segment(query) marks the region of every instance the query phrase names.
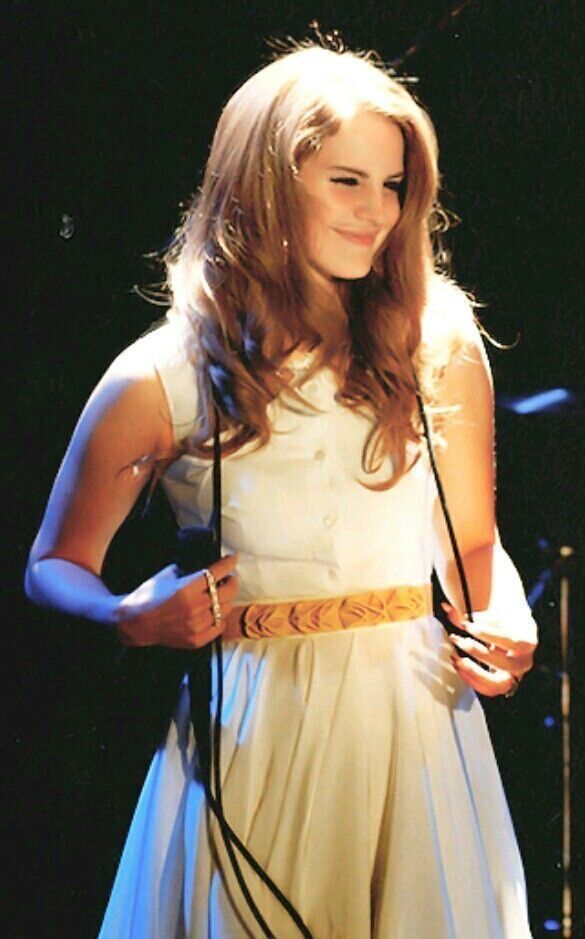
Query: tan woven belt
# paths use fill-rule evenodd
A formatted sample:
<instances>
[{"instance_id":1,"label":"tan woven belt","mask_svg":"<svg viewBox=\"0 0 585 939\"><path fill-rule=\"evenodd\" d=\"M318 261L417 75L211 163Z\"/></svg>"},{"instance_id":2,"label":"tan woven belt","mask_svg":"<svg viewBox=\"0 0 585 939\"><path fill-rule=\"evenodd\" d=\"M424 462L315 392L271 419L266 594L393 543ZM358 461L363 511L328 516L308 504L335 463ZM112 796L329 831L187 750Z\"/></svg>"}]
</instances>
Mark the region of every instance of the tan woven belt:
<instances>
[{"instance_id":1,"label":"tan woven belt","mask_svg":"<svg viewBox=\"0 0 585 939\"><path fill-rule=\"evenodd\" d=\"M432 588L430 584L421 586L399 586L339 597L262 604L258 603L233 608L228 615L226 628L223 634L224 641L240 638L261 639L287 636L340 631L359 627L420 618L432 612Z\"/></svg>"}]
</instances>

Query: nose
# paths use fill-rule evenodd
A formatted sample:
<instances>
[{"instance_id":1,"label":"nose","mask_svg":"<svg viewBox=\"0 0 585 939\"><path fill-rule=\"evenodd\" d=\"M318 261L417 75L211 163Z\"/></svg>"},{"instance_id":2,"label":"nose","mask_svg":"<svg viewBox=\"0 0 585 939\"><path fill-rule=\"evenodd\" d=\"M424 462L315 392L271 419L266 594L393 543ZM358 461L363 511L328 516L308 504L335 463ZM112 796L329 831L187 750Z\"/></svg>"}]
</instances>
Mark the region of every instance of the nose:
<instances>
[{"instance_id":1,"label":"nose","mask_svg":"<svg viewBox=\"0 0 585 939\"><path fill-rule=\"evenodd\" d=\"M372 185L362 186L361 197L355 208L355 212L356 218L368 222L374 226L380 227L384 224L386 215L384 195L386 191L380 192Z\"/></svg>"}]
</instances>

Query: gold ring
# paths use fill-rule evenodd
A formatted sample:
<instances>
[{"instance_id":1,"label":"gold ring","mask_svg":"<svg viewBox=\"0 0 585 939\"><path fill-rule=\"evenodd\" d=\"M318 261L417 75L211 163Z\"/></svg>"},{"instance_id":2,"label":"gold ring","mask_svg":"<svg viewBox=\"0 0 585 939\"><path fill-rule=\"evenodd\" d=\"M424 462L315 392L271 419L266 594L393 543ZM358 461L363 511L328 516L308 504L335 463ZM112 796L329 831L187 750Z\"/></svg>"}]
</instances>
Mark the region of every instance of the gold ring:
<instances>
[{"instance_id":1,"label":"gold ring","mask_svg":"<svg viewBox=\"0 0 585 939\"><path fill-rule=\"evenodd\" d=\"M205 575L208 590L211 600L211 608L213 613L216 626L220 625L222 618L222 614L218 594L216 581L212 572L208 569L203 569L202 573Z\"/></svg>"},{"instance_id":2,"label":"gold ring","mask_svg":"<svg viewBox=\"0 0 585 939\"><path fill-rule=\"evenodd\" d=\"M513 675L509 677L511 677L514 683L512 687L505 693L504 697L509 698L513 697L517 692L520 686L521 679Z\"/></svg>"}]
</instances>

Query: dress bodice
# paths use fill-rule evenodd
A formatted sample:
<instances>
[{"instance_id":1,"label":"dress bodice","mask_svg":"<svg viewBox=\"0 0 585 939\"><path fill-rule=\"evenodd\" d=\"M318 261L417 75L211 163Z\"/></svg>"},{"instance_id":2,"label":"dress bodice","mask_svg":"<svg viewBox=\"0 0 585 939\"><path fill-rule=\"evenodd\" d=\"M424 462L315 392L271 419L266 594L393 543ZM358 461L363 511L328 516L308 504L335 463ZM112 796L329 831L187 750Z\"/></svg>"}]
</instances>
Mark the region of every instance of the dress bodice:
<instances>
[{"instance_id":1,"label":"dress bodice","mask_svg":"<svg viewBox=\"0 0 585 939\"><path fill-rule=\"evenodd\" d=\"M333 596L402 584L421 584L429 581L432 565L432 508L436 490L426 459L421 459L390 489L376 492L364 486L390 478L392 465L387 460L376 474L365 474L361 464L364 444L371 427L370 419L336 402L337 377L326 367L304 382L302 359L291 364L300 393L313 408L292 406L281 395L268 408L273 431L268 445L257 450L252 443L222 460L222 527L224 552L239 553L239 602ZM197 412L196 378L185 348L185 334L172 322L140 340L150 354L167 396L178 440L185 435ZM212 504L212 468L209 460L184 454L166 472L162 482L180 527L207 523Z\"/></svg>"}]
</instances>

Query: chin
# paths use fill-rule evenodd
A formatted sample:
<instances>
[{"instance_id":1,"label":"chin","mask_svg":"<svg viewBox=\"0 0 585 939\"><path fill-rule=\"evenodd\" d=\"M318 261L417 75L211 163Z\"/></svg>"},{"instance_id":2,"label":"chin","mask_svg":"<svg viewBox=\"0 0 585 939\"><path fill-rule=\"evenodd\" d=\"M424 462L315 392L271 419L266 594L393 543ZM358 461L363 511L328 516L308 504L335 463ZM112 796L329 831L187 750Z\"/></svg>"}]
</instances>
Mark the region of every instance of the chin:
<instances>
[{"instance_id":1,"label":"chin","mask_svg":"<svg viewBox=\"0 0 585 939\"><path fill-rule=\"evenodd\" d=\"M313 264L312 266L316 274L323 280L329 282L360 280L368 276L372 268L372 260L366 263L337 266L332 265L329 267L322 265Z\"/></svg>"},{"instance_id":2,"label":"chin","mask_svg":"<svg viewBox=\"0 0 585 939\"><path fill-rule=\"evenodd\" d=\"M336 272L332 274L333 278L339 280L357 280L365 278L370 273L372 266L371 264L367 265L363 265L347 270Z\"/></svg>"}]
</instances>

